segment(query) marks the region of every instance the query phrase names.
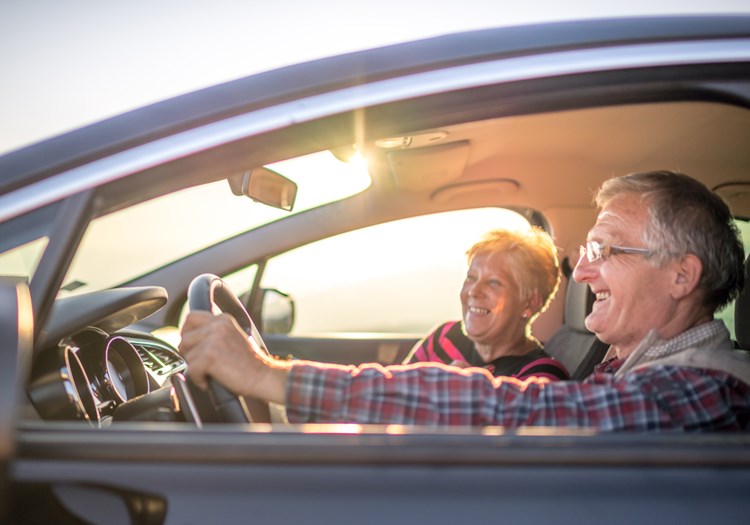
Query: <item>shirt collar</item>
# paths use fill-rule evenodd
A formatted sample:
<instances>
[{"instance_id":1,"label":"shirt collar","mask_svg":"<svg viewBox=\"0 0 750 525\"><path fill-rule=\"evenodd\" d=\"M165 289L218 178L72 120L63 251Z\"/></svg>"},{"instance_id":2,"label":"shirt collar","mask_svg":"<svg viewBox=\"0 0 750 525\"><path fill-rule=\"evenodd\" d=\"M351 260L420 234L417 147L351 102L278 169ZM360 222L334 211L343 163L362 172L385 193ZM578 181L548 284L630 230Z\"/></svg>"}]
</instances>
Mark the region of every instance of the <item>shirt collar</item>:
<instances>
[{"instance_id":1,"label":"shirt collar","mask_svg":"<svg viewBox=\"0 0 750 525\"><path fill-rule=\"evenodd\" d=\"M627 360L630 368L637 362L645 362L672 355L688 348L699 346L711 339L728 337L728 332L724 323L720 320L714 320L704 323L689 329L668 340L661 340L655 330L651 331L628 358L617 358L612 346L607 353L603 361L594 368L594 373L616 373Z\"/></svg>"},{"instance_id":2,"label":"shirt collar","mask_svg":"<svg viewBox=\"0 0 750 525\"><path fill-rule=\"evenodd\" d=\"M676 353L687 348L698 346L715 337L723 336L727 331L726 327L722 320L713 320L699 325L689 329L668 340L658 340L654 343L645 351L644 356L648 359L655 359L665 357Z\"/></svg>"}]
</instances>

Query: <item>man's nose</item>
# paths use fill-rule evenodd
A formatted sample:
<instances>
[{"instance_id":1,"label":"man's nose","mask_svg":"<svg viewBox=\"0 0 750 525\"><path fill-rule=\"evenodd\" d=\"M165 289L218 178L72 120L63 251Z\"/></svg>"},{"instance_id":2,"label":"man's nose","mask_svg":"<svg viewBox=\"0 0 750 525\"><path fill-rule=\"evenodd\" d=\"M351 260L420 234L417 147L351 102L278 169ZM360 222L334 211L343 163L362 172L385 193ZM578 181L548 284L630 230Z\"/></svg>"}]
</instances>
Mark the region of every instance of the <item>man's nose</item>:
<instances>
[{"instance_id":1,"label":"man's nose","mask_svg":"<svg viewBox=\"0 0 750 525\"><path fill-rule=\"evenodd\" d=\"M578 282L586 282L592 280L596 275L598 264L589 262L585 252L582 250L579 256L578 261L572 273L573 279Z\"/></svg>"}]
</instances>

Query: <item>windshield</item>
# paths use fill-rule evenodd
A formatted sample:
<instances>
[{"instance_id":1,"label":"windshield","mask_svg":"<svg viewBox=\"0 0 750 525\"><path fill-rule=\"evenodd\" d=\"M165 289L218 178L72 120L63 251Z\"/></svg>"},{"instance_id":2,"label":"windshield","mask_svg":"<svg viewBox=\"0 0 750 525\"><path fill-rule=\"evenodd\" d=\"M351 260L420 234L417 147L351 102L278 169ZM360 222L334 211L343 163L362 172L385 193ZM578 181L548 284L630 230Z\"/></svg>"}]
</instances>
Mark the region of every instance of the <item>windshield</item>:
<instances>
[{"instance_id":1,"label":"windshield","mask_svg":"<svg viewBox=\"0 0 750 525\"><path fill-rule=\"evenodd\" d=\"M292 212L276 209L233 194L226 179L183 190L127 208L92 221L80 245L60 292L61 296L87 292L118 285L206 247L275 220L359 193L371 185L365 163L357 160L344 163L325 151L266 166L297 183L298 187L296 203Z\"/></svg>"}]
</instances>

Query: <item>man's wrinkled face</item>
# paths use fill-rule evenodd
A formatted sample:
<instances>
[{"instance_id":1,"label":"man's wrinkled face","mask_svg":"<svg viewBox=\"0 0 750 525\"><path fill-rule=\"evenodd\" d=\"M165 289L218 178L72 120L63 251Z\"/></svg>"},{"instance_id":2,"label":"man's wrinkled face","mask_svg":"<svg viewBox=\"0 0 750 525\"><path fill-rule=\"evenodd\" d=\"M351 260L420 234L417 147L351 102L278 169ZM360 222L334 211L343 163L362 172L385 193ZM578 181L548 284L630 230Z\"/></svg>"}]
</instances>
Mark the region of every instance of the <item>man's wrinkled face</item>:
<instances>
[{"instance_id":1,"label":"man's wrinkled face","mask_svg":"<svg viewBox=\"0 0 750 525\"><path fill-rule=\"evenodd\" d=\"M675 305L669 290L669 270L655 265L642 254L617 254L590 263L585 254L580 257L573 275L576 281L587 283L596 296L592 311L586 318L585 325L604 342L616 346L620 358L630 354L651 329L659 329L669 323ZM599 213L596 223L588 235L588 241L597 241L603 245L647 248L642 239L649 216L648 208L637 195L626 194L613 198Z\"/></svg>"},{"instance_id":2,"label":"man's wrinkled face","mask_svg":"<svg viewBox=\"0 0 750 525\"><path fill-rule=\"evenodd\" d=\"M462 304L464 327L469 337L474 341L481 344L492 344L503 338L516 337L525 330L524 307L519 297L519 289L507 267L509 263L508 258L501 252L484 252L476 255L470 265L460 295Z\"/></svg>"}]
</instances>

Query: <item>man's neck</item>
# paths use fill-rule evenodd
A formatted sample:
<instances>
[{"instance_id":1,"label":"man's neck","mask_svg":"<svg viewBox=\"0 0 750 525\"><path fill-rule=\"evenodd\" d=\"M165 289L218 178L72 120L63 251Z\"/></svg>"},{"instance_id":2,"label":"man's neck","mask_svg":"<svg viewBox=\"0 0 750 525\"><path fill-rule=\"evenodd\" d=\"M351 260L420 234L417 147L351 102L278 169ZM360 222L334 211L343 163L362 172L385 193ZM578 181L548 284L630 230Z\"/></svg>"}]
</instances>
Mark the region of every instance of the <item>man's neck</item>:
<instances>
[{"instance_id":1,"label":"man's neck","mask_svg":"<svg viewBox=\"0 0 750 525\"><path fill-rule=\"evenodd\" d=\"M702 315L695 316L689 322L671 322L664 326L656 329L661 340L669 340L692 328L711 321L713 316L704 312ZM615 357L619 359L625 359L631 355L639 346L648 333L636 342L622 346L613 344L604 359ZM678 319L673 320L678 321Z\"/></svg>"}]
</instances>

